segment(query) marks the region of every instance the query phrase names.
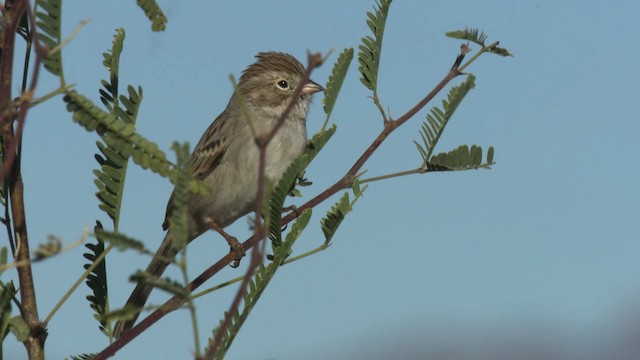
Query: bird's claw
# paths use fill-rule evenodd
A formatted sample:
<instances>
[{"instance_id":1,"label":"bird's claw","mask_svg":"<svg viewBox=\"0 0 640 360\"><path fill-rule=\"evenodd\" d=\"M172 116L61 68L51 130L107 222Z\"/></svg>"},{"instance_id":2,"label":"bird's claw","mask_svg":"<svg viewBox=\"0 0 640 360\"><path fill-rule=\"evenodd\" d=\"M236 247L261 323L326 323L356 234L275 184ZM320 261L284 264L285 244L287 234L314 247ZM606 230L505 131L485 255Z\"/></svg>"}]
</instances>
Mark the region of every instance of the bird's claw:
<instances>
[{"instance_id":1,"label":"bird's claw","mask_svg":"<svg viewBox=\"0 0 640 360\"><path fill-rule=\"evenodd\" d=\"M240 264L241 259L246 255L246 253L241 243L234 237L228 237L227 241L230 247L230 253L234 255L233 262L229 265L233 268L237 268Z\"/></svg>"}]
</instances>

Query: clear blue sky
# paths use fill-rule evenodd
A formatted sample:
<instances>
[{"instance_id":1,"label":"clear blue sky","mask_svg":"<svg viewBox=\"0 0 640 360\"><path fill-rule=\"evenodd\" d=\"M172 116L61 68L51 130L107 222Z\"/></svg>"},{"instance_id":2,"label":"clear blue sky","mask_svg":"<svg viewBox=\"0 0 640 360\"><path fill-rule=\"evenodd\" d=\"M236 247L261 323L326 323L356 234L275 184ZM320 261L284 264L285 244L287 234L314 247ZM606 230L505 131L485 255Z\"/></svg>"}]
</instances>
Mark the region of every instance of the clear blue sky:
<instances>
[{"instance_id":1,"label":"clear blue sky","mask_svg":"<svg viewBox=\"0 0 640 360\"><path fill-rule=\"evenodd\" d=\"M437 149L443 152L462 143L496 147L494 170L416 175L372 184L336 235L331 249L282 269L253 312L228 355L230 359L375 358L401 357L464 358L474 354L541 354L535 358L582 354L605 359L619 353L640 319L640 216L638 116L638 3L632 2L397 1L392 4L385 34L379 86L382 103L397 117L411 107L443 77L456 56L460 42L443 37L446 31L477 26L514 53L515 58L483 57L467 70L477 75L477 86L457 112ZM239 74L260 50L288 51L303 61L307 49L323 52L358 46L361 37L369 33L364 21L372 1L225 1L160 2L169 20L165 33L151 33L149 23L133 2L65 2L63 6L64 35L69 35L80 20L93 19L62 52L67 81L98 102L97 88L106 74L101 64L103 52L110 47L115 28L124 27L127 34L121 65L121 84L142 85L144 98L138 121L139 131L167 151L174 140L196 142L214 117L224 109L231 92L228 74ZM52 233L72 242L103 213L98 211L92 172L96 138L72 122L59 97L30 111L25 133L23 169L32 247ZM341 177L381 129L381 120L359 80L355 60L333 114L339 131L307 173L315 186L304 190L307 200ZM164 236L161 227L171 184L132 165L127 181L121 230L155 248ZM51 359L102 349L107 343L93 320L83 286L50 322L46 350ZM188 312L174 312L119 353L118 359L191 358L193 347ZM34 266L40 315L44 318L82 270L84 248L80 248ZM366 166L371 176L414 168L421 160L411 141L417 138L424 111L391 136ZM126 281L129 273L146 266L147 260L132 254L113 252L108 259L111 306L121 306L134 286ZM189 248L190 274L194 276L229 249L221 238L207 233ZM202 338L209 335L236 291L234 286L197 301ZM313 223L295 248L296 254L322 243L319 220L334 199L316 209ZM308 123L310 134L320 129L324 116L319 95L313 103ZM317 83L326 84L335 56L312 76ZM55 89L55 78L43 73L38 95ZM249 234L246 220L240 220L228 230L242 239ZM22 345L8 338L8 358L24 356ZM225 269L210 286L242 274L242 270ZM167 296L157 291L151 299L158 304Z\"/></svg>"}]
</instances>

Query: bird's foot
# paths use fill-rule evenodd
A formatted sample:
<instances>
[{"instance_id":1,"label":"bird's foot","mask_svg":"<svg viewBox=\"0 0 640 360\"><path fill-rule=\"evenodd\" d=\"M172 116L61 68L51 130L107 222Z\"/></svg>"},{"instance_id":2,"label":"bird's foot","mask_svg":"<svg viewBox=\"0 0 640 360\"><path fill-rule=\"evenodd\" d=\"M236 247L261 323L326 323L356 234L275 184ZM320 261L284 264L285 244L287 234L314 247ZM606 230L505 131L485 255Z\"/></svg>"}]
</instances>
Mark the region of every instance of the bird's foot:
<instances>
[{"instance_id":1,"label":"bird's foot","mask_svg":"<svg viewBox=\"0 0 640 360\"><path fill-rule=\"evenodd\" d=\"M225 238L230 247L230 251L234 256L233 261L230 265L231 267L236 268L240 265L240 260L244 257L246 253L241 243L234 237L224 231L216 222L211 219L207 219L206 224L213 230L217 232Z\"/></svg>"},{"instance_id":2,"label":"bird's foot","mask_svg":"<svg viewBox=\"0 0 640 360\"><path fill-rule=\"evenodd\" d=\"M246 255L246 253L241 243L233 236L228 236L230 237L225 237L230 247L230 253L234 255L233 262L229 265L236 269L240 264L241 259Z\"/></svg>"}]
</instances>

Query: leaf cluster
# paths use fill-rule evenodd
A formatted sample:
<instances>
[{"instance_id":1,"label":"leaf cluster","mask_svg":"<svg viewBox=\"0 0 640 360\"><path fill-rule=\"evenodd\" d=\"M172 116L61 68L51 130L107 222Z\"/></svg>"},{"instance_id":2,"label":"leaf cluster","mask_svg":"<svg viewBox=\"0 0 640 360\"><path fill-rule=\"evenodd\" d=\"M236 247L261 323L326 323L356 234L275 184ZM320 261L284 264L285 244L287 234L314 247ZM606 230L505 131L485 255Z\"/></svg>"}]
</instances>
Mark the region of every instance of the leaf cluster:
<instances>
[{"instance_id":1,"label":"leaf cluster","mask_svg":"<svg viewBox=\"0 0 640 360\"><path fill-rule=\"evenodd\" d=\"M489 147L486 163L482 163L482 147L475 145L470 146L462 145L453 150L435 155L432 155L436 145L449 121L458 107L470 90L475 87L475 76L469 74L466 80L460 84L451 88L446 99L442 101L442 108L433 107L427 115L427 119L422 125L420 133L422 143L414 142L423 160L422 171L431 171L466 170L484 168L488 170L493 163L493 147Z\"/></svg>"},{"instance_id":2,"label":"leaf cluster","mask_svg":"<svg viewBox=\"0 0 640 360\"><path fill-rule=\"evenodd\" d=\"M427 121L423 122L420 133L422 141L422 145L416 141L413 141L426 164L428 162L434 150L436 145L449 121L458 107L469 91L475 87L475 76L469 74L466 80L457 86L452 87L449 92L446 99L442 99L442 109L434 106L426 116Z\"/></svg>"},{"instance_id":3,"label":"leaf cluster","mask_svg":"<svg viewBox=\"0 0 640 360\"><path fill-rule=\"evenodd\" d=\"M483 156L482 148L477 145L473 145L470 147L467 145L462 145L457 148L445 153L440 153L432 157L428 163L427 168L434 171L453 170L467 170L484 168L485 169L490 169L493 162L494 149L490 146L487 152L487 158L485 163L482 162Z\"/></svg>"}]
</instances>

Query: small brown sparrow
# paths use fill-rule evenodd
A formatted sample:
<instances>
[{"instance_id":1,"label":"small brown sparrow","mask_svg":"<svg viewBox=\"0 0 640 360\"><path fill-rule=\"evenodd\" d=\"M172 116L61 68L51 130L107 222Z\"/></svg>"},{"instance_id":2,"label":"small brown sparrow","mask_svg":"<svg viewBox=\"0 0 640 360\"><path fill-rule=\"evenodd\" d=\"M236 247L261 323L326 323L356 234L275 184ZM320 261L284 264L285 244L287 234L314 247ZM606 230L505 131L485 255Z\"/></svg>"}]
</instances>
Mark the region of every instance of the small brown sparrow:
<instances>
[{"instance_id":1,"label":"small brown sparrow","mask_svg":"<svg viewBox=\"0 0 640 360\"><path fill-rule=\"evenodd\" d=\"M289 54L277 52L261 52L256 55L257 61L244 71L237 87L226 108L207 129L194 149L190 159L190 166L193 177L205 183L212 191L207 195L192 195L188 207L189 225L187 242L191 241L212 228L222 234L232 247L232 251L241 252L242 248L237 241L221 229L254 210L257 191L259 152L254 140L249 124L240 107L240 97L245 102L250 112L254 129L258 135L266 134L273 128L290 101L295 101L295 105L284 123L267 146L265 174L273 183L277 182L294 159L303 153L307 142L306 119L312 94L324 89L313 81L302 83L305 70L302 64ZM180 250L172 240L172 232L168 231L159 249L145 271L159 277L170 264L162 259L173 259ZM154 287L139 282L125 305L142 309ZM114 335L118 337L131 328L138 317L139 312L133 319L115 324ZM170 198L163 227L167 231L172 204ZM294 91L302 85L302 92L299 98L293 100Z\"/></svg>"}]
</instances>

